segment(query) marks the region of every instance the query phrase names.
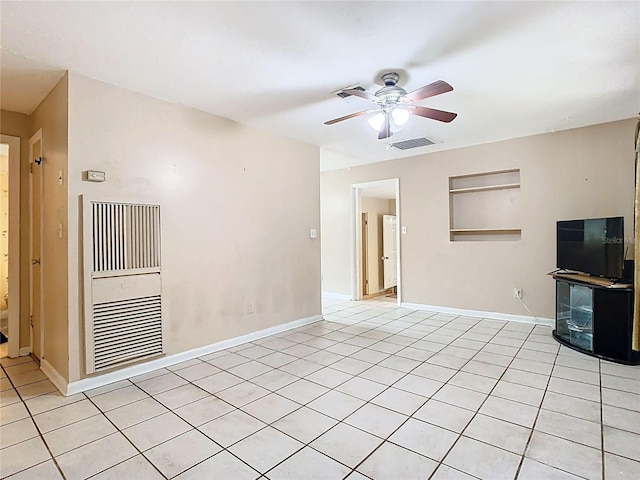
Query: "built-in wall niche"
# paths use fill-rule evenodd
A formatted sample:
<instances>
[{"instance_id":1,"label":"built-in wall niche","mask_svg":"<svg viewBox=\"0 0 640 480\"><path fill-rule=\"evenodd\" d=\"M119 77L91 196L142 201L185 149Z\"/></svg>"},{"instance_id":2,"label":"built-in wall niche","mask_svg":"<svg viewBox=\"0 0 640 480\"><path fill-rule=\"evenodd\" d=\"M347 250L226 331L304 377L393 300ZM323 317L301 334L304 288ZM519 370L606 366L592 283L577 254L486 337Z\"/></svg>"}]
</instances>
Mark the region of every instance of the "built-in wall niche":
<instances>
[{"instance_id":1,"label":"built-in wall niche","mask_svg":"<svg viewBox=\"0 0 640 480\"><path fill-rule=\"evenodd\" d=\"M520 182L520 169L514 169L449 177L450 217L450 241L516 241L521 239Z\"/></svg>"}]
</instances>

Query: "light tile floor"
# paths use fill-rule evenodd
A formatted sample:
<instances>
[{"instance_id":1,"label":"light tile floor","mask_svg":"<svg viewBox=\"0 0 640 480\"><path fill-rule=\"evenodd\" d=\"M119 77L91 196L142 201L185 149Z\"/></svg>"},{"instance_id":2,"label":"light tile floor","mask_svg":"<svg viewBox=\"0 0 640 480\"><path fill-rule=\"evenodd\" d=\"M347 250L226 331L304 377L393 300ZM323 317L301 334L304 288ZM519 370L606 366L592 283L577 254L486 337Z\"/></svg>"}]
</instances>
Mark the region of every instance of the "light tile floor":
<instances>
[{"instance_id":1,"label":"light tile floor","mask_svg":"<svg viewBox=\"0 0 640 480\"><path fill-rule=\"evenodd\" d=\"M59 478L138 479L343 479L479 479L495 480L588 479L611 480L640 478L640 369L601 361L559 346L546 326L449 315L399 308L386 300L336 303L324 308L325 320L70 397L62 397L29 358L2 360L0 427L1 450L0 477L15 479Z\"/></svg>"}]
</instances>

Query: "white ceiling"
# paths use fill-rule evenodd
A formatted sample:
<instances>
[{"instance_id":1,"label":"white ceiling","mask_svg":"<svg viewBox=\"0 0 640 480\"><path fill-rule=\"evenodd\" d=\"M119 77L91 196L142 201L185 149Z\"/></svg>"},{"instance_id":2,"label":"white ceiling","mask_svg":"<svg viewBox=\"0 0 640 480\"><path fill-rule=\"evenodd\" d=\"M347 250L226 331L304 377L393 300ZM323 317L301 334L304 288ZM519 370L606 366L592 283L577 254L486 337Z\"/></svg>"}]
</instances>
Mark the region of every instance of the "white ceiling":
<instances>
[{"instance_id":1,"label":"white ceiling","mask_svg":"<svg viewBox=\"0 0 640 480\"><path fill-rule=\"evenodd\" d=\"M205 111L322 147L323 168L336 168L634 117L640 108L640 1L549 2L400 2L324 2L10 2L2 1L1 31L2 65L2 108L30 113L66 69L109 83ZM439 79L449 82L455 91L423 101L419 104L459 113L450 125L414 116L396 140L426 136L438 141L436 145L405 151L386 148L362 117L325 127L323 121L369 108L369 102L359 98L340 99L330 93L343 87L358 84L374 93L381 73L392 70L402 74L399 84L409 91Z\"/></svg>"}]
</instances>

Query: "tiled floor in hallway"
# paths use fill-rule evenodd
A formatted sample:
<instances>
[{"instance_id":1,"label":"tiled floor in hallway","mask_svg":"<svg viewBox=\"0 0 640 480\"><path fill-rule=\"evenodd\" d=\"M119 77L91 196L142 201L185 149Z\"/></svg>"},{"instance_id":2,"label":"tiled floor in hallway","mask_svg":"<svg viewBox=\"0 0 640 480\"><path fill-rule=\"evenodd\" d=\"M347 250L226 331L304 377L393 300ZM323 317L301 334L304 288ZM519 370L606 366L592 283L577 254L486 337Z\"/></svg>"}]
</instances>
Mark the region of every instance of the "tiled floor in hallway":
<instances>
[{"instance_id":1,"label":"tiled floor in hallway","mask_svg":"<svg viewBox=\"0 0 640 480\"><path fill-rule=\"evenodd\" d=\"M343 302L325 308L325 320L74 396L62 397L29 358L2 360L0 422L1 454L0 477L15 479L164 479L363 479L398 480L421 479L589 479L612 480L640 478L640 369L601 361L559 346L546 326L449 315L399 308L387 301Z\"/></svg>"}]
</instances>

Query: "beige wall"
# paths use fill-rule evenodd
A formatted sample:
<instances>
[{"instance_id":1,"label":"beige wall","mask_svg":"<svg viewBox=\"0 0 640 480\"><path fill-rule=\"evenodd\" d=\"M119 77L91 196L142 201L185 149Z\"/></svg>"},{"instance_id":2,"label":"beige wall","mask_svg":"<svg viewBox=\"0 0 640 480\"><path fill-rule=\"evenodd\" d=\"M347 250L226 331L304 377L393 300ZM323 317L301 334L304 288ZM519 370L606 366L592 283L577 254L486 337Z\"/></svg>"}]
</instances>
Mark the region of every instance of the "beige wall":
<instances>
[{"instance_id":1,"label":"beige wall","mask_svg":"<svg viewBox=\"0 0 640 480\"><path fill-rule=\"evenodd\" d=\"M42 355L64 378L68 378L68 318L68 260L67 255L69 238L67 232L68 198L68 75L65 75L32 114L33 133L42 128L43 167L44 183L43 188L44 206L42 274L43 274L43 295L44 349ZM63 185L59 185L58 177L61 170L63 177ZM58 235L60 223L62 227L62 239Z\"/></svg>"},{"instance_id":2,"label":"beige wall","mask_svg":"<svg viewBox=\"0 0 640 480\"><path fill-rule=\"evenodd\" d=\"M408 227L408 233L401 236L402 274L402 300L406 302L525 315L529 314L513 295L513 287L523 288L523 299L536 316L555 317L554 282L545 274L555 268L555 221L565 219L624 215L627 237L632 236L634 188L633 138L635 121L628 120L458 149L323 173L321 181L323 291L350 295L350 233L349 188L350 184L400 177L400 224ZM449 242L448 178L452 176L519 167L521 174L522 240L514 242Z\"/></svg>"},{"instance_id":3,"label":"beige wall","mask_svg":"<svg viewBox=\"0 0 640 480\"><path fill-rule=\"evenodd\" d=\"M29 213L28 209L29 201L29 139L32 134L31 117L25 114L4 110L0 110L0 133L20 138L20 203L21 207L20 224L21 249L20 254L20 272L28 272L30 258L28 249L29 227ZM20 348L28 347L30 343L29 314L29 276L23 273L20 278L20 290L21 294L20 303Z\"/></svg>"},{"instance_id":4,"label":"beige wall","mask_svg":"<svg viewBox=\"0 0 640 480\"><path fill-rule=\"evenodd\" d=\"M72 73L70 77L69 186L70 226L69 262L70 340L70 381L83 377L82 285L78 214L81 194L124 200L137 200L160 203L162 219L162 272L166 353L172 354L320 313L320 240L310 239L309 228L319 228L319 151L316 147L268 134L225 119L104 84ZM82 182L82 172L88 169L106 171L105 183ZM255 314L247 314L247 303L252 303Z\"/></svg>"},{"instance_id":5,"label":"beige wall","mask_svg":"<svg viewBox=\"0 0 640 480\"><path fill-rule=\"evenodd\" d=\"M350 187L351 183L357 183L350 180L350 170L336 170L329 172L323 172L320 176L321 244L322 264L322 292L347 295L351 296L351 212Z\"/></svg>"},{"instance_id":6,"label":"beige wall","mask_svg":"<svg viewBox=\"0 0 640 480\"><path fill-rule=\"evenodd\" d=\"M368 251L369 285L369 294L373 294L378 293L384 290L383 266L383 262L381 258L383 254L383 215L391 215L395 214L395 201L379 198L362 196L360 202L361 212L368 212Z\"/></svg>"}]
</instances>

